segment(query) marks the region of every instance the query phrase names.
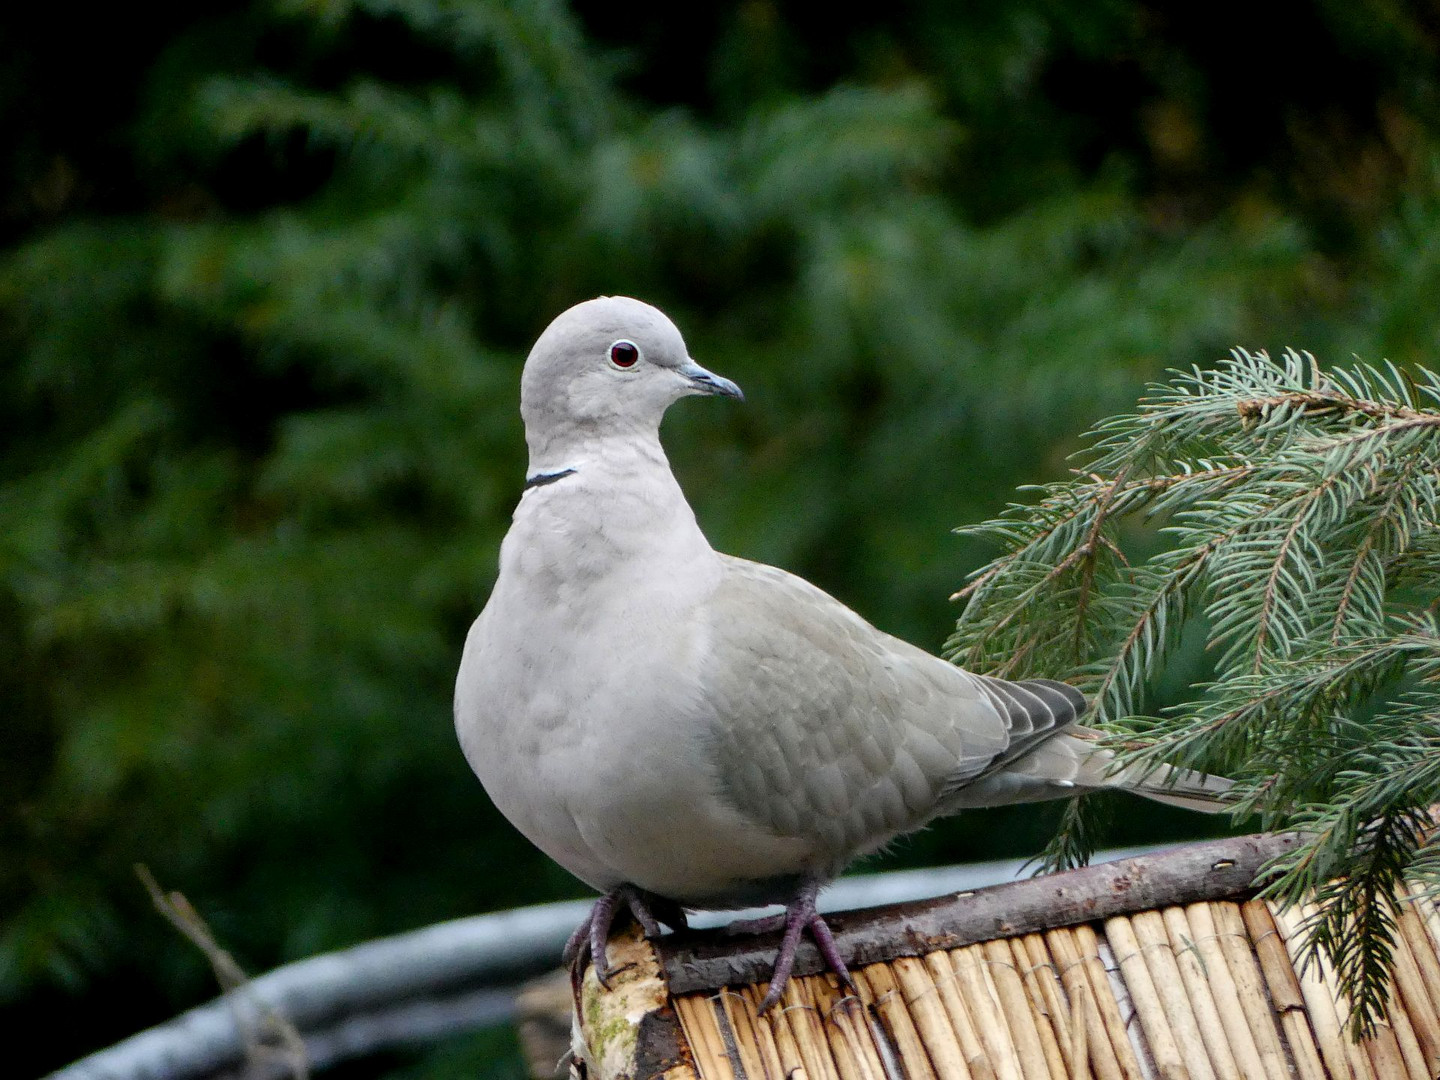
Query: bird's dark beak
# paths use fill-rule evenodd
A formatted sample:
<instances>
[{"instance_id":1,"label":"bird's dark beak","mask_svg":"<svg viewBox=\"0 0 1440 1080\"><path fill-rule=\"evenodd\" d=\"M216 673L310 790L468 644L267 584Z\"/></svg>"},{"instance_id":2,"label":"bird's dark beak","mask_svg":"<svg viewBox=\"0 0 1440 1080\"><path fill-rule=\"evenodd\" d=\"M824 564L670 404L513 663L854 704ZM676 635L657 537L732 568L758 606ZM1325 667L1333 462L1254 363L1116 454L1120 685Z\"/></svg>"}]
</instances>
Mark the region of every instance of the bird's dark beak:
<instances>
[{"instance_id":1,"label":"bird's dark beak","mask_svg":"<svg viewBox=\"0 0 1440 1080\"><path fill-rule=\"evenodd\" d=\"M677 370L690 384L694 392L703 394L729 396L744 401L744 395L738 385L731 381L715 374L697 364L693 360L689 360Z\"/></svg>"}]
</instances>

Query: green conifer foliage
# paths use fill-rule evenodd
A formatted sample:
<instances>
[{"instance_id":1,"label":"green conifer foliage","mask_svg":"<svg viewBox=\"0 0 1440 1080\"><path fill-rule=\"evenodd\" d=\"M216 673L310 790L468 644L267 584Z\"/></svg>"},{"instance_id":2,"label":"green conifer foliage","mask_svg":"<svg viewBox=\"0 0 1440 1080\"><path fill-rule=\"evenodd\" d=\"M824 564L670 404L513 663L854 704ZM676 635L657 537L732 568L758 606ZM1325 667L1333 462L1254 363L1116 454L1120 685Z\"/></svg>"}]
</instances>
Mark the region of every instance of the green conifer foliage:
<instances>
[{"instance_id":1,"label":"green conifer foliage","mask_svg":"<svg viewBox=\"0 0 1440 1080\"><path fill-rule=\"evenodd\" d=\"M1092 696L1122 760L1141 767L1170 761L1238 779L1236 815L1257 815L1266 829L1299 829L1303 843L1272 866L1267 894L1292 904L1313 897L1319 908L1307 922L1308 946L1329 956L1354 1007L1356 1030L1368 1033L1383 1013L1397 893L1406 875L1440 888L1440 840L1429 812L1440 800L1440 530L1440 378L1429 370L1365 365L1324 370L1310 355L1287 351L1279 360L1237 349L1227 362L1156 385L1137 411L1101 421L1071 480L1042 487L1039 502L1013 506L1005 517L965 530L999 541L1006 549L963 589L967 604L948 649L953 659L1012 675L1069 670ZM1146 714L1163 673L1198 641L1210 670L1158 716ZM1093 831L1077 801L1048 855L1058 865L1086 858ZM1136 524L1158 525L1162 546L1137 555Z\"/></svg>"}]
</instances>

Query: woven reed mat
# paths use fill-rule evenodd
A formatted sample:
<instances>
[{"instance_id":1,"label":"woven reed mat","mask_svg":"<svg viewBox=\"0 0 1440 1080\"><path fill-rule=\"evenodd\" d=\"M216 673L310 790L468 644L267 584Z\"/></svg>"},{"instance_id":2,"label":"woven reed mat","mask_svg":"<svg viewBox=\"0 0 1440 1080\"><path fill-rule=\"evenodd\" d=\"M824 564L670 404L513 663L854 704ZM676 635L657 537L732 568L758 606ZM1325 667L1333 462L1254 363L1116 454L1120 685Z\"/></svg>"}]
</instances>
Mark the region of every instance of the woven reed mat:
<instances>
[{"instance_id":1,"label":"woven reed mat","mask_svg":"<svg viewBox=\"0 0 1440 1080\"><path fill-rule=\"evenodd\" d=\"M843 955L852 957L858 995L844 992L811 947L803 949L781 1007L758 1016L776 937L729 937L714 930L644 941L633 928L612 938L612 961L624 965L607 992L588 969L576 991L576 1041L582 1052L571 1073L593 1079L663 1077L669 1080L1065 1080L1436 1080L1440 1075L1440 912L1417 890L1400 905L1389 1023L1358 1045L1344 1031L1348 1008L1326 963L1306 965L1297 946L1305 909L1284 912L1252 895L1255 876L1267 860L1294 843L1288 836L1233 838L938 899L828 917Z\"/></svg>"}]
</instances>

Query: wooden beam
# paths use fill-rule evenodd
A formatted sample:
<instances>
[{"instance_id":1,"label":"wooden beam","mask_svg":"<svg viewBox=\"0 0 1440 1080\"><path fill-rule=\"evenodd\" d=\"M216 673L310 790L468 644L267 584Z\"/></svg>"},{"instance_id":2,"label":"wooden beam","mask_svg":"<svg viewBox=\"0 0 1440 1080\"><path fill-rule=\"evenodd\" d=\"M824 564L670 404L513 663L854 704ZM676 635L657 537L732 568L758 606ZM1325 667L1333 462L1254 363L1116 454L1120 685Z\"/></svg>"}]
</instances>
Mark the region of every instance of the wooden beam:
<instances>
[{"instance_id":1,"label":"wooden beam","mask_svg":"<svg viewBox=\"0 0 1440 1080\"><path fill-rule=\"evenodd\" d=\"M977 890L883 908L826 915L841 952L852 968L1010 936L1084 923L1142 910L1243 896L1253 892L1258 874L1268 862L1299 843L1294 833L1228 838ZM720 929L664 936L654 943L672 995L768 980L779 943L779 934L734 936ZM808 938L802 942L795 968L796 976L824 971L822 959Z\"/></svg>"}]
</instances>

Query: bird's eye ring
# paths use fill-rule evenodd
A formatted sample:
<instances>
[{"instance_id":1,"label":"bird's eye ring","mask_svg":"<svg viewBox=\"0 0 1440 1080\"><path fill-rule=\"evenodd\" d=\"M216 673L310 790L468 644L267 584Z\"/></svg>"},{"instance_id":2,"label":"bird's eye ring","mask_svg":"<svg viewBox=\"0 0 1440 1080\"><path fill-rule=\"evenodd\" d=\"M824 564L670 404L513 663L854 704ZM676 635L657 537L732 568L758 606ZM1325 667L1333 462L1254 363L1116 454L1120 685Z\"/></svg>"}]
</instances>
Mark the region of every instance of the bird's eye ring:
<instances>
[{"instance_id":1,"label":"bird's eye ring","mask_svg":"<svg viewBox=\"0 0 1440 1080\"><path fill-rule=\"evenodd\" d=\"M610 346L609 355L611 363L618 368L625 369L633 367L640 358L640 349L632 342L623 339L615 342Z\"/></svg>"}]
</instances>

